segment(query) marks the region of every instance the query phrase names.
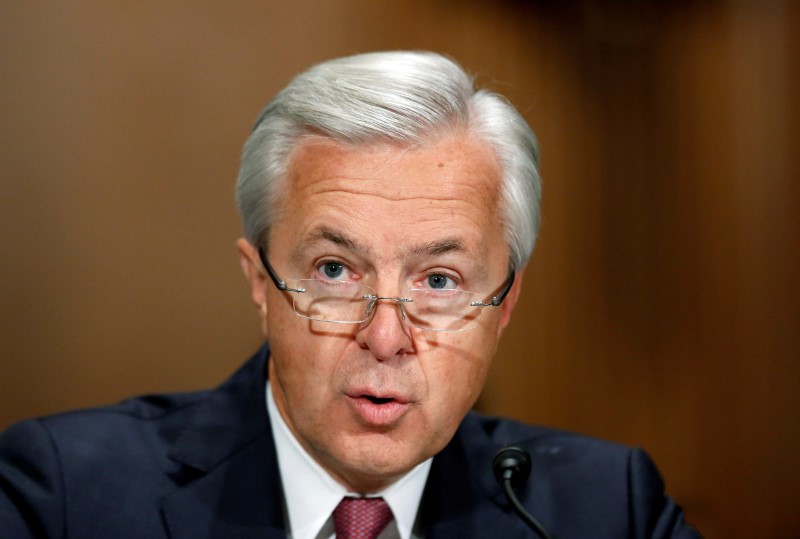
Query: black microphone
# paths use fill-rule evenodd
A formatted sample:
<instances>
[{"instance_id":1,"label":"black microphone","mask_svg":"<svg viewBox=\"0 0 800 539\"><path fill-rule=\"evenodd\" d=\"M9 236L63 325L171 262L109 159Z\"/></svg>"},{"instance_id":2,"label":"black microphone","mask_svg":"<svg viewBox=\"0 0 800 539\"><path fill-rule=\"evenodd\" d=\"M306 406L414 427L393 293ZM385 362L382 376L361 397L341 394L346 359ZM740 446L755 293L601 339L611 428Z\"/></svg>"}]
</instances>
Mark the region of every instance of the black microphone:
<instances>
[{"instance_id":1,"label":"black microphone","mask_svg":"<svg viewBox=\"0 0 800 539\"><path fill-rule=\"evenodd\" d=\"M541 539L553 539L544 528L521 504L515 494L513 488L523 485L531 474L531 459L529 454L524 448L514 445L509 445L498 451L493 460L493 471L498 482L503 489L515 512Z\"/></svg>"}]
</instances>

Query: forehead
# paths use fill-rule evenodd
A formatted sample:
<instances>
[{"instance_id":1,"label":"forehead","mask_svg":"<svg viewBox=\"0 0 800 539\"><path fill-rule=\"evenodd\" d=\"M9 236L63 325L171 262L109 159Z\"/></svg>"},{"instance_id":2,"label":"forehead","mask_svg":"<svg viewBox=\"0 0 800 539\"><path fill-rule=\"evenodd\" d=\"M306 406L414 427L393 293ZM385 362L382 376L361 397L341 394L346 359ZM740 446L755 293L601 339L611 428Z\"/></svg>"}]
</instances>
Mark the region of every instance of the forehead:
<instances>
[{"instance_id":1,"label":"forehead","mask_svg":"<svg viewBox=\"0 0 800 539\"><path fill-rule=\"evenodd\" d=\"M452 134L428 143L410 147L381 143L364 146L351 146L319 137L310 138L300 143L291 156L284 202L278 222L291 228L297 242L320 235L319 230L339 230L367 246L383 251L415 241L455 238L478 256L486 240L502 234L499 216L500 168L493 151L486 143L466 134Z\"/></svg>"}]
</instances>

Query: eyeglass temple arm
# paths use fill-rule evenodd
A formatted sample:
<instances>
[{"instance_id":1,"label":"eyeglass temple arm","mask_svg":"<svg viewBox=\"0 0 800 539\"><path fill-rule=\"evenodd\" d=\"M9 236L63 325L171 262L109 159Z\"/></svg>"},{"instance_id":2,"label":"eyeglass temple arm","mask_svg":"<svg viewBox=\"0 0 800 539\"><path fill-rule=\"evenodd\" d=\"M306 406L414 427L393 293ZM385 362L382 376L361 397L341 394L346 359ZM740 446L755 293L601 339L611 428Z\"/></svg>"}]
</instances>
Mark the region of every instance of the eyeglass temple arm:
<instances>
[{"instance_id":1,"label":"eyeglass temple arm","mask_svg":"<svg viewBox=\"0 0 800 539\"><path fill-rule=\"evenodd\" d=\"M303 289L291 288L282 280L278 276L267 259L263 248L259 247L258 251L259 253L259 257L264 267L277 288L282 291L286 291L299 293L303 293L307 290Z\"/></svg>"},{"instance_id":2,"label":"eyeglass temple arm","mask_svg":"<svg viewBox=\"0 0 800 539\"><path fill-rule=\"evenodd\" d=\"M495 307L500 305L504 300L510 291L512 287L515 280L515 269L510 269L506 284L504 288L498 296L493 297L490 304Z\"/></svg>"},{"instance_id":3,"label":"eyeglass temple arm","mask_svg":"<svg viewBox=\"0 0 800 539\"><path fill-rule=\"evenodd\" d=\"M496 296L491 299L488 303L479 301L471 302L469 306L478 307L487 307L491 306L496 307L502 303L512 287L515 279L515 271L512 267L509 271L509 274L501 292Z\"/></svg>"}]
</instances>

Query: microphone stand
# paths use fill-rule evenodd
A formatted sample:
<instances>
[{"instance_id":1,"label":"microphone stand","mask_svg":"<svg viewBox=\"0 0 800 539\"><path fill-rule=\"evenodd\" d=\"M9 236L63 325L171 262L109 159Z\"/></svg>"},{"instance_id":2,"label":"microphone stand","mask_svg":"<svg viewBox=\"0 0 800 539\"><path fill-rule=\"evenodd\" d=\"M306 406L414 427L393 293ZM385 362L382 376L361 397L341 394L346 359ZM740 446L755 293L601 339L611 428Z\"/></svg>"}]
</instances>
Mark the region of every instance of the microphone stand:
<instances>
[{"instance_id":1,"label":"microphone stand","mask_svg":"<svg viewBox=\"0 0 800 539\"><path fill-rule=\"evenodd\" d=\"M554 539L544 528L524 507L518 499L513 489L514 485L522 485L531 473L531 464L530 457L526 450L518 446L506 446L499 451L493 461L493 468L496 479L503 489L515 512L541 539Z\"/></svg>"}]
</instances>

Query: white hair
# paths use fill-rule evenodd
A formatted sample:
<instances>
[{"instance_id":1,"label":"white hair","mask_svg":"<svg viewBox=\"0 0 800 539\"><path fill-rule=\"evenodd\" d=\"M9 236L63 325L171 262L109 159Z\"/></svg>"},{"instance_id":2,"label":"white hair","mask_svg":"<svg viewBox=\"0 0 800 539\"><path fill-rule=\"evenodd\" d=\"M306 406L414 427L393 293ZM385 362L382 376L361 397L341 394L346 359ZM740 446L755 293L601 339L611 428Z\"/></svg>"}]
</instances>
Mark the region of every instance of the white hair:
<instances>
[{"instance_id":1,"label":"white hair","mask_svg":"<svg viewBox=\"0 0 800 539\"><path fill-rule=\"evenodd\" d=\"M238 207L243 220L245 236L253 245L266 246L270 226L282 195L291 153L302 137L312 134L355 145L381 141L411 146L452 130L465 128L493 148L502 169L501 211L512 268L519 269L525 265L533 249L539 225L541 186L538 168L538 146L535 136L523 118L507 100L497 94L484 90L476 90L471 77L455 62L437 53L397 51L361 54L324 62L299 75L265 107L244 147L236 189Z\"/></svg>"}]
</instances>

